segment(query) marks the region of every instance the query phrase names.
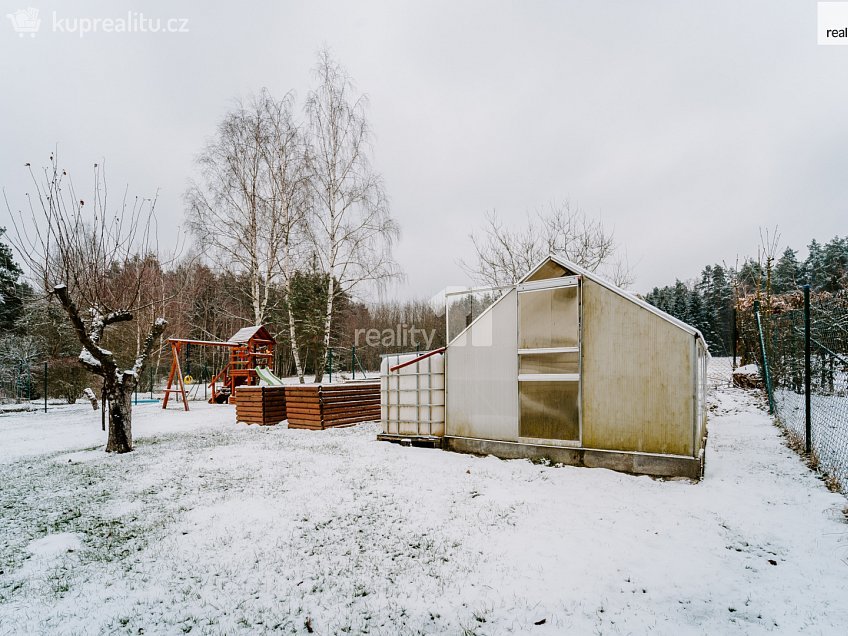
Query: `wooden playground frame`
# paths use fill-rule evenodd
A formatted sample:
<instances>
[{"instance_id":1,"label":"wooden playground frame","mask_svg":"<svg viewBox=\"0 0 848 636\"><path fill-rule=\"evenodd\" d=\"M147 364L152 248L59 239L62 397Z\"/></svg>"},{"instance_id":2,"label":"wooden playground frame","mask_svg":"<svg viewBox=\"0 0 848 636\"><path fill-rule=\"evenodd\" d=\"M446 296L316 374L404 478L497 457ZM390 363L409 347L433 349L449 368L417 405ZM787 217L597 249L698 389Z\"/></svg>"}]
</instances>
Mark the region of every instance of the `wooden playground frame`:
<instances>
[{"instance_id":1,"label":"wooden playground frame","mask_svg":"<svg viewBox=\"0 0 848 636\"><path fill-rule=\"evenodd\" d=\"M188 400L180 360L183 345L191 345L230 348L229 362L209 382L211 393L210 403L216 403L218 396L216 386L219 381L230 391L228 398L234 398L236 387L243 385L254 385L258 383L258 376L255 370L256 366L267 366L269 361L273 359L276 342L264 326L260 325L240 330L228 341L210 341L181 338L168 338L173 356L162 405L163 410L167 407L171 394L176 393L182 397L184 409L189 410Z\"/></svg>"}]
</instances>

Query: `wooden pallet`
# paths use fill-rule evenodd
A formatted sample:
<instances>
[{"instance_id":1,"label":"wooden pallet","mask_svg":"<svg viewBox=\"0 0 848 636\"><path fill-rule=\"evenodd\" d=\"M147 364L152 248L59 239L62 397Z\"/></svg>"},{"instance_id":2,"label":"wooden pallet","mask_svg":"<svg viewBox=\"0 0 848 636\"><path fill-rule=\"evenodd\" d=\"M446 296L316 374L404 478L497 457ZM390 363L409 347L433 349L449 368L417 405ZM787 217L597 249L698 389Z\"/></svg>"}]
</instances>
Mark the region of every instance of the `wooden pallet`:
<instances>
[{"instance_id":1,"label":"wooden pallet","mask_svg":"<svg viewBox=\"0 0 848 636\"><path fill-rule=\"evenodd\" d=\"M350 426L357 423L379 419L380 415L380 381L353 381L348 383L327 385L314 384L306 385L294 385L286 387L286 404L289 427L318 430L334 427Z\"/></svg>"},{"instance_id":2,"label":"wooden pallet","mask_svg":"<svg viewBox=\"0 0 848 636\"><path fill-rule=\"evenodd\" d=\"M411 446L429 448L442 448L443 437L424 435L408 435L386 434L381 433L377 435L377 440L390 442L406 446Z\"/></svg>"},{"instance_id":3,"label":"wooden pallet","mask_svg":"<svg viewBox=\"0 0 848 636\"><path fill-rule=\"evenodd\" d=\"M236 389L236 420L250 424L274 425L286 419L287 415L285 392L285 388L276 386L271 387L261 386L241 386Z\"/></svg>"}]
</instances>

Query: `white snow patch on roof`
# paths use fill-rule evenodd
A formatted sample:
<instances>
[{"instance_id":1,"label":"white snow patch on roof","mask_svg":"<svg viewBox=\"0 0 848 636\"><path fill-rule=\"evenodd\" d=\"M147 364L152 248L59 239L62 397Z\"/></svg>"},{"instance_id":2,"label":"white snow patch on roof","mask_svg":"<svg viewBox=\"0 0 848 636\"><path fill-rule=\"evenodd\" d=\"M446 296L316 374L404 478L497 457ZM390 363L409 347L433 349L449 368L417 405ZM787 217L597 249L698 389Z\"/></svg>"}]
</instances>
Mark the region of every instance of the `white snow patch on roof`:
<instances>
[{"instance_id":1,"label":"white snow patch on roof","mask_svg":"<svg viewBox=\"0 0 848 636\"><path fill-rule=\"evenodd\" d=\"M228 341L231 343L241 343L249 341L263 326L261 325L255 325L253 326L245 327L236 332Z\"/></svg>"}]
</instances>

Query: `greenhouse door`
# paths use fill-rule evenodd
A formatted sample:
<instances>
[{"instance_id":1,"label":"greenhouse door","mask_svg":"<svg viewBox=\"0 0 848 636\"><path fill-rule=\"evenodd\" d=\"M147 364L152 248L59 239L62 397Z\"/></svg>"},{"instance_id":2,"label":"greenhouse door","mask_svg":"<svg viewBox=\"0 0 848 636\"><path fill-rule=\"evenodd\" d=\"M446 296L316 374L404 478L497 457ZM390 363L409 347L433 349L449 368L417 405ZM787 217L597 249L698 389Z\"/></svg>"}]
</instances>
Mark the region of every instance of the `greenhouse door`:
<instances>
[{"instance_id":1,"label":"greenhouse door","mask_svg":"<svg viewBox=\"0 0 848 636\"><path fill-rule=\"evenodd\" d=\"M580 292L578 277L573 276L521 284L518 288L518 353L519 441L530 443L551 443L573 446L579 445L581 437L580 416Z\"/></svg>"}]
</instances>

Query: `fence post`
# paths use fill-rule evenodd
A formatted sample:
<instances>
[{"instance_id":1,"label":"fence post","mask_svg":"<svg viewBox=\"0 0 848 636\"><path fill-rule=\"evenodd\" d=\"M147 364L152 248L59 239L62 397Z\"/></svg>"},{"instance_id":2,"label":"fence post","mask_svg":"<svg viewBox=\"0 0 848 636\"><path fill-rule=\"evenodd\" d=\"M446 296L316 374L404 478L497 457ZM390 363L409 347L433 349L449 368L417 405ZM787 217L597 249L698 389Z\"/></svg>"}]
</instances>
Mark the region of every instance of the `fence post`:
<instances>
[{"instance_id":1,"label":"fence post","mask_svg":"<svg viewBox=\"0 0 848 636\"><path fill-rule=\"evenodd\" d=\"M805 365L805 450L807 454L811 454L812 440L811 409L811 332L810 309L810 284L803 285L804 299L804 343Z\"/></svg>"},{"instance_id":2,"label":"fence post","mask_svg":"<svg viewBox=\"0 0 848 636\"><path fill-rule=\"evenodd\" d=\"M153 367L151 366L149 370L150 390L150 399L153 399L153 386L154 382L153 371Z\"/></svg>"},{"instance_id":3,"label":"fence post","mask_svg":"<svg viewBox=\"0 0 848 636\"><path fill-rule=\"evenodd\" d=\"M764 382L766 387L769 405L769 413L774 414L775 410L772 390L770 373L769 368L760 313L760 304L759 300L754 300L754 310L758 332L762 361Z\"/></svg>"},{"instance_id":4,"label":"fence post","mask_svg":"<svg viewBox=\"0 0 848 636\"><path fill-rule=\"evenodd\" d=\"M333 358L333 350L331 347L328 352L328 365L329 383L332 383Z\"/></svg>"},{"instance_id":5,"label":"fence post","mask_svg":"<svg viewBox=\"0 0 848 636\"><path fill-rule=\"evenodd\" d=\"M352 345L351 352L351 365L352 379L356 380L355 379L355 345Z\"/></svg>"},{"instance_id":6,"label":"fence post","mask_svg":"<svg viewBox=\"0 0 848 636\"><path fill-rule=\"evenodd\" d=\"M47 413L48 403L47 405L48 398L47 400L48 380L48 363L46 360L44 363L44 412Z\"/></svg>"},{"instance_id":7,"label":"fence post","mask_svg":"<svg viewBox=\"0 0 848 636\"><path fill-rule=\"evenodd\" d=\"M731 335L732 341L731 345L732 347L732 368L734 371L737 367L737 342L738 338L737 317L737 311L736 304L735 301L732 310L732 331Z\"/></svg>"}]
</instances>

